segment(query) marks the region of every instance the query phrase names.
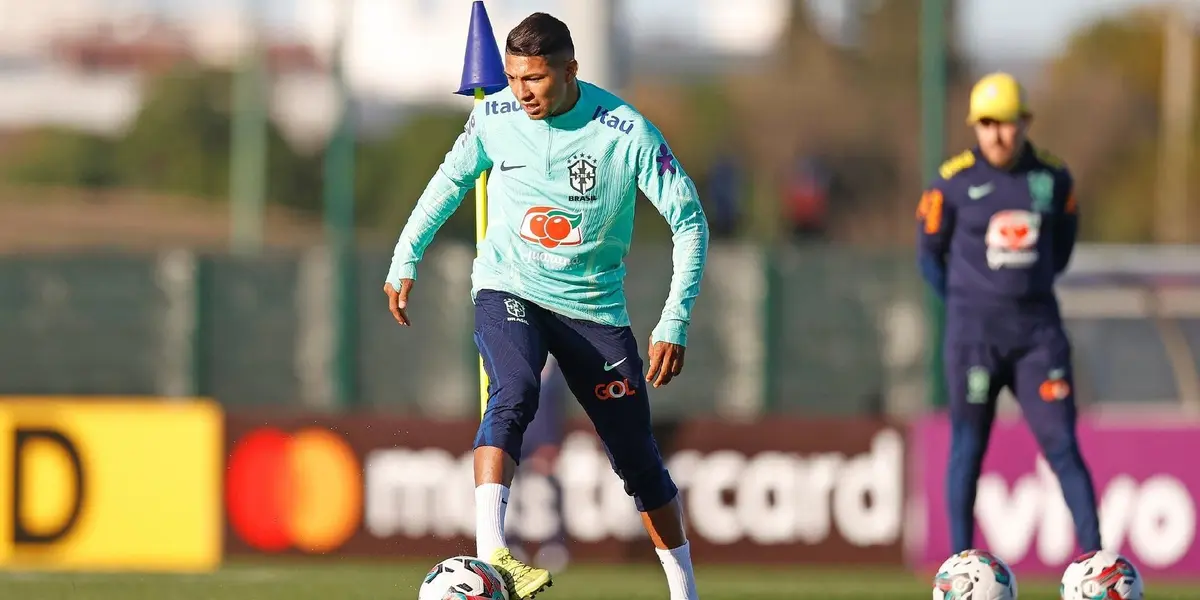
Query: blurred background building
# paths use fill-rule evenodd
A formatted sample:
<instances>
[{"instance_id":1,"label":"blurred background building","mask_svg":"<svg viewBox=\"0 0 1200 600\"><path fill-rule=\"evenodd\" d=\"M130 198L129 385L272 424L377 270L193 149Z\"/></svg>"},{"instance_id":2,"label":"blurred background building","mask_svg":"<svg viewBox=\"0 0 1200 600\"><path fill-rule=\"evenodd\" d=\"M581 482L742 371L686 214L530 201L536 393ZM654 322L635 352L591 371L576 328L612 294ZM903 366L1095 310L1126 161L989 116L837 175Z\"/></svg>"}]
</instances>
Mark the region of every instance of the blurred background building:
<instances>
[{"instance_id":1,"label":"blurred background building","mask_svg":"<svg viewBox=\"0 0 1200 600\"><path fill-rule=\"evenodd\" d=\"M395 236L469 110L470 100L450 93L458 84L469 3L440 0L65 0L38 3L0 0L0 262L0 358L0 393L207 393L231 404L371 405L465 414L475 404L467 288L473 213L465 208L444 228L420 288L419 351L389 324L376 292ZM618 90L662 128L702 190L718 241L694 329L693 374L662 394L663 413L697 406L749 415L768 408L834 412L917 410L929 395L927 304L911 262L912 213L923 182L922 57L922 3L917 0L488 0L499 38L532 10L555 13L572 26L584 78ZM962 121L968 84L993 68L1013 71L1030 86L1036 113L1035 139L1070 161L1086 208L1082 251L1064 288L1074 320L1087 402L1177 402L1195 385L1200 329L1193 292L1200 266L1193 249L1200 231L1197 166L1197 8L1190 2L960 0L947 2L946 76L943 155L970 143ZM660 308L669 267L666 226L647 209L640 220L628 290L636 327L649 328ZM357 262L351 278L328 255L336 182L350 186ZM353 159L334 169L326 160L346 115ZM1140 369L1113 380L1111 366L1131 361ZM1118 309L1118 290L1142 299Z\"/></svg>"}]
</instances>

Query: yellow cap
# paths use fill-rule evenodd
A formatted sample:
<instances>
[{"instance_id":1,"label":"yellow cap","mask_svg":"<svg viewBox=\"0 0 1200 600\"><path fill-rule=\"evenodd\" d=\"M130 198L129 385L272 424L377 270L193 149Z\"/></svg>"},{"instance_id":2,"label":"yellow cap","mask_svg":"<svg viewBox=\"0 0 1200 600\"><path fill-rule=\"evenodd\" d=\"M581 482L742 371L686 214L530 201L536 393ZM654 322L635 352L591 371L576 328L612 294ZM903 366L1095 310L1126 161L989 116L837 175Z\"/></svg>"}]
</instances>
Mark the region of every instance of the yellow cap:
<instances>
[{"instance_id":1,"label":"yellow cap","mask_svg":"<svg viewBox=\"0 0 1200 600\"><path fill-rule=\"evenodd\" d=\"M967 124L974 124L983 119L990 119L1002 122L1013 122L1030 115L1024 89L1011 74L1001 72L987 75L977 82L971 92Z\"/></svg>"}]
</instances>

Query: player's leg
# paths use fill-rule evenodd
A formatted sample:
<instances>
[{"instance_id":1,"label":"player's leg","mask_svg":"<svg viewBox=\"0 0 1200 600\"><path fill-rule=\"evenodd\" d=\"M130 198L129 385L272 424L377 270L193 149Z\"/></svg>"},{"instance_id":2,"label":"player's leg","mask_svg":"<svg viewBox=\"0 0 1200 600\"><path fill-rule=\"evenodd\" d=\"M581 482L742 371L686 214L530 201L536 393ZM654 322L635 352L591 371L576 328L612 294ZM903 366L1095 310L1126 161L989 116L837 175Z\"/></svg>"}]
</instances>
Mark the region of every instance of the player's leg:
<instances>
[{"instance_id":1,"label":"player's leg","mask_svg":"<svg viewBox=\"0 0 1200 600\"><path fill-rule=\"evenodd\" d=\"M546 340L542 330L547 314L544 310L507 293L483 290L475 298L475 340L481 354L488 379L488 402L474 444L474 460L477 556L492 563L505 575L512 595L518 600L529 598L551 584L549 573L540 569L533 569L514 559L508 550L504 535L504 521L509 494L525 432L537 410L540 387L540 375L547 358Z\"/></svg>"},{"instance_id":2,"label":"player's leg","mask_svg":"<svg viewBox=\"0 0 1200 600\"><path fill-rule=\"evenodd\" d=\"M946 478L946 497L953 553L973 548L975 524L974 509L978 482L995 415L998 393L1006 382L1006 373L1003 365L993 348L986 343L946 341L944 353L951 431L951 446Z\"/></svg>"},{"instance_id":3,"label":"player's leg","mask_svg":"<svg viewBox=\"0 0 1200 600\"><path fill-rule=\"evenodd\" d=\"M611 327L557 316L559 328L548 337L551 349L558 358L565 378L594 425L616 474L623 480L626 492L632 497L659 556L668 582L671 600L695 600L698 596L677 488L667 471L652 432L648 390L635 335L629 327Z\"/></svg>"},{"instance_id":4,"label":"player's leg","mask_svg":"<svg viewBox=\"0 0 1200 600\"><path fill-rule=\"evenodd\" d=\"M1077 413L1072 372L1070 343L1061 328L1039 332L1040 343L1021 355L1016 364L1014 388L1026 421L1037 441L1047 462L1059 480L1066 503L1072 513L1078 543L1084 552L1101 550L1101 546L1096 499L1092 478L1081 453L1076 434Z\"/></svg>"}]
</instances>

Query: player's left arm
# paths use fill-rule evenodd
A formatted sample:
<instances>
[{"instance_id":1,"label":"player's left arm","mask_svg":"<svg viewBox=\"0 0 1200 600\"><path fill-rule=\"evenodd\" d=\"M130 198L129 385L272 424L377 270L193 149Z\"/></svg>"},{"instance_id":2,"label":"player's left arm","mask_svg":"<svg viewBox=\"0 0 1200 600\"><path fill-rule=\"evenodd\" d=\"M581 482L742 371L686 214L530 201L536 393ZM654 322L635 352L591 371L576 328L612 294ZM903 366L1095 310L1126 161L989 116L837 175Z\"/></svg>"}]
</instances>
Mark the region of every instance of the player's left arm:
<instances>
[{"instance_id":1,"label":"player's left arm","mask_svg":"<svg viewBox=\"0 0 1200 600\"><path fill-rule=\"evenodd\" d=\"M1055 228L1053 242L1054 246L1053 255L1055 274L1061 274L1068 265L1074 249L1078 235L1079 225L1079 217L1073 178L1068 170L1064 168L1061 172L1057 205L1060 209L1054 224Z\"/></svg>"},{"instance_id":2,"label":"player's left arm","mask_svg":"<svg viewBox=\"0 0 1200 600\"><path fill-rule=\"evenodd\" d=\"M691 313L698 294L705 265L709 240L709 226L694 183L679 164L662 134L646 121L634 141L635 146L630 154L639 187L671 227L673 246L672 262L673 268L668 297L659 321L651 333L651 366L647 377L655 386L664 385L682 369L682 351L687 343L687 329L691 320Z\"/></svg>"}]
</instances>

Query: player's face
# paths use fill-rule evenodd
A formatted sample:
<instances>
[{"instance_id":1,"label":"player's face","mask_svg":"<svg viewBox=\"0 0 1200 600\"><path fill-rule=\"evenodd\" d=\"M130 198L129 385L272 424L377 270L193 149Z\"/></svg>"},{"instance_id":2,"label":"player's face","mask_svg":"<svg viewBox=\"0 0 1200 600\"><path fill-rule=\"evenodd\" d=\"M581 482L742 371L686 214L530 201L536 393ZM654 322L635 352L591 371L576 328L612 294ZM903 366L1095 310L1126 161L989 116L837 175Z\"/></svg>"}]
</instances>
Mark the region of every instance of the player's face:
<instances>
[{"instance_id":1,"label":"player's face","mask_svg":"<svg viewBox=\"0 0 1200 600\"><path fill-rule=\"evenodd\" d=\"M563 102L567 97L570 86L575 85L575 77L578 67L574 59L558 61L544 57L525 57L506 54L505 61L505 69L510 87L529 117L536 120L544 119L556 113Z\"/></svg>"},{"instance_id":2,"label":"player's face","mask_svg":"<svg viewBox=\"0 0 1200 600\"><path fill-rule=\"evenodd\" d=\"M1023 119L1016 122L1002 122L984 118L973 126L981 151L990 164L997 166L1006 166L1011 164L1024 144L1027 121Z\"/></svg>"}]
</instances>

